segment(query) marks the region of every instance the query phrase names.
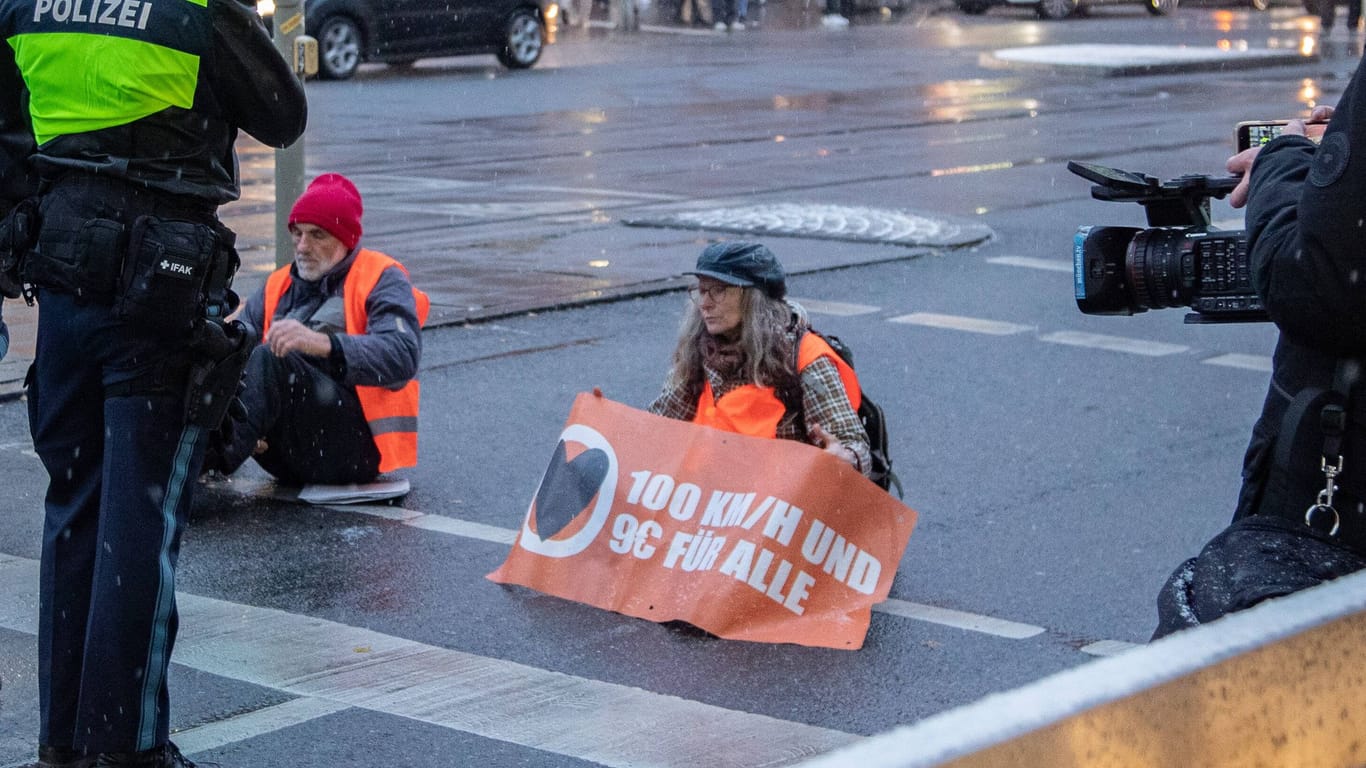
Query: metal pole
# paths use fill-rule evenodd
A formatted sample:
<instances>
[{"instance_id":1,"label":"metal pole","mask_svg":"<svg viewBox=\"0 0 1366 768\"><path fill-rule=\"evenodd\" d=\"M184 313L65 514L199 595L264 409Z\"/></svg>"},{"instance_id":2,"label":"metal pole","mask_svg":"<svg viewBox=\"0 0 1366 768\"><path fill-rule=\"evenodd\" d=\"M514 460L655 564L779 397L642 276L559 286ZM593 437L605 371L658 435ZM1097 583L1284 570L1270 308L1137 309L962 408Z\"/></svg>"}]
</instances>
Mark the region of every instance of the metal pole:
<instances>
[{"instance_id":1,"label":"metal pole","mask_svg":"<svg viewBox=\"0 0 1366 768\"><path fill-rule=\"evenodd\" d=\"M304 191L304 157L305 139L302 135L293 145L284 149L277 149L275 155L275 262L277 266L283 266L293 261L292 240L288 231L288 214L293 204ZM273 29L273 39L277 49L291 64L300 78L304 78L304 63L296 48L296 40L305 33L303 0L276 0Z\"/></svg>"}]
</instances>

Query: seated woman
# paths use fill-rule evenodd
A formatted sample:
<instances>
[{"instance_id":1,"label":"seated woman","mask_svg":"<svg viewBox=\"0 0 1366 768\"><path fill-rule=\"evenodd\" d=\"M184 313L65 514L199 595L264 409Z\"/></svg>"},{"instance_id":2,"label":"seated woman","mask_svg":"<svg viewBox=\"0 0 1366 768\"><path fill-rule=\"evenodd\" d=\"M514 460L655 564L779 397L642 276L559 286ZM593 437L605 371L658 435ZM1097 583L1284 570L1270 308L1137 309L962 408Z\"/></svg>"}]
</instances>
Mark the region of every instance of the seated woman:
<instances>
[{"instance_id":1,"label":"seated woman","mask_svg":"<svg viewBox=\"0 0 1366 768\"><path fill-rule=\"evenodd\" d=\"M860 395L853 371L818 334L811 333L803 309L786 299L785 272L773 253L764 245L746 242L713 243L700 254L694 271L698 283L689 290L694 305L686 312L671 371L662 393L648 409L653 413L752 436L796 440L819 447L868 474L871 462L867 435L856 413Z\"/></svg>"}]
</instances>

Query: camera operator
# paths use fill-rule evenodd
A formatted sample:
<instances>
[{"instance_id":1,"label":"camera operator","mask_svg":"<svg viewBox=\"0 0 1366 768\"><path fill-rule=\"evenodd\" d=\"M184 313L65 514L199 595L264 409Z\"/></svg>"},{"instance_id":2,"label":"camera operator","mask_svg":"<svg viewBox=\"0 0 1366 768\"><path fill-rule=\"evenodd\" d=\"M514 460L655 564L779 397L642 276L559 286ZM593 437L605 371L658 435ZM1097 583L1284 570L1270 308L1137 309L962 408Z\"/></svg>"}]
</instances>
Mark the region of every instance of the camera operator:
<instances>
[{"instance_id":1,"label":"camera operator","mask_svg":"<svg viewBox=\"0 0 1366 768\"><path fill-rule=\"evenodd\" d=\"M1366 205L1366 83L1357 72L1336 108L1317 107L1308 121L1330 123L1318 147L1306 137L1303 121L1292 121L1279 138L1231 157L1226 167L1244 177L1229 199L1233 207L1247 206L1248 249L1254 286L1280 333L1274 354L1271 384L1245 456L1242 487L1232 523L1172 574L1158 598L1159 622L1154 638L1366 568L1366 388L1359 380L1366 355L1366 239L1362 238Z\"/></svg>"},{"instance_id":2,"label":"camera operator","mask_svg":"<svg viewBox=\"0 0 1366 768\"><path fill-rule=\"evenodd\" d=\"M302 84L276 50L253 7L236 0L166 0L89 4L24 0L0 0L0 116L7 148L22 121L40 187L6 216L7 243L22 261L18 274L41 306L34 364L28 376L28 407L34 448L49 475L41 556L38 634L39 766L192 766L168 740L169 704L166 675L178 624L174 593L176 561L207 434L235 390L247 344L222 318L235 300L228 288L237 264L233 233L218 221L216 207L240 195L234 144L240 128L268 145L287 146L302 134L307 116ZM0 153L0 180L17 173L21 157Z\"/></svg>"}]
</instances>

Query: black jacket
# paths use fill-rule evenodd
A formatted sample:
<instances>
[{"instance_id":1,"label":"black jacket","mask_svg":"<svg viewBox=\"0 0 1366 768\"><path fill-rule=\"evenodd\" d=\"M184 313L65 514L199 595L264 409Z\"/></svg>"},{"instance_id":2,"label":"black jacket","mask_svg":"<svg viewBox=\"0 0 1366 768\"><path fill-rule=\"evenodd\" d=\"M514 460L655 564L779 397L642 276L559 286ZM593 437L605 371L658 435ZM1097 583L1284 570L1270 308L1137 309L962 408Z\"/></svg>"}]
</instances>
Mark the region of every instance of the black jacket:
<instances>
[{"instance_id":1,"label":"black jacket","mask_svg":"<svg viewBox=\"0 0 1366 768\"><path fill-rule=\"evenodd\" d=\"M1245 459L1244 486L1237 517L1260 513L1300 521L1326 482L1320 466L1324 443L1319 423L1322 401L1329 399L1340 360L1366 357L1366 84L1355 76L1343 95L1319 147L1303 137L1283 136L1265 145L1252 169L1247 219L1252 275L1257 290L1280 333L1274 356L1272 382ZM1355 549L1366 551L1366 514L1357 508L1366 498L1366 386L1357 386L1351 391L1343 473L1337 482L1342 490L1333 501L1343 518L1344 540Z\"/></svg>"},{"instance_id":2,"label":"black jacket","mask_svg":"<svg viewBox=\"0 0 1366 768\"><path fill-rule=\"evenodd\" d=\"M239 128L267 145L285 147L302 135L306 120L306 101L301 83L274 47L254 9L235 0L208 0L214 43L201 59L198 84L192 109L171 108L121 126L57 137L38 147L32 161L44 178L53 178L71 169L128 179L145 187L217 205L239 197L237 166L233 148ZM27 170L19 167L22 156L34 142L26 116L27 90L15 67L13 50L0 43L0 197L11 198L25 191ZM32 0L0 0L0 39L12 37L24 12L32 15Z\"/></svg>"},{"instance_id":3,"label":"black jacket","mask_svg":"<svg viewBox=\"0 0 1366 768\"><path fill-rule=\"evenodd\" d=\"M15 98L0 96L0 216L4 215L14 204L36 192L37 176L29 159L36 149L27 113L27 100L23 97L22 80L14 62L12 49L7 45L0 45L0 94L16 94Z\"/></svg>"}]
</instances>

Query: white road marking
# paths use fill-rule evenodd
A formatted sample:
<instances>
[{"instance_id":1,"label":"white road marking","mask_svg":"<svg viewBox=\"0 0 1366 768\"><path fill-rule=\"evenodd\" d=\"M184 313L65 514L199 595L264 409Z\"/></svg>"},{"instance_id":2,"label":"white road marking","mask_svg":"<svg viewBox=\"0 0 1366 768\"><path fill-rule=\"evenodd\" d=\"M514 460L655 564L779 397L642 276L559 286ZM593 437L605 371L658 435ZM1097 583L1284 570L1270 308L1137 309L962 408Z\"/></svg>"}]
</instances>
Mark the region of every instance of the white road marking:
<instances>
[{"instance_id":1,"label":"white road marking","mask_svg":"<svg viewBox=\"0 0 1366 768\"><path fill-rule=\"evenodd\" d=\"M986 259L986 263L1029 268L1048 271L1073 273L1073 264L1069 261L1019 256L1001 256Z\"/></svg>"},{"instance_id":2,"label":"white road marking","mask_svg":"<svg viewBox=\"0 0 1366 768\"><path fill-rule=\"evenodd\" d=\"M1268 356L1253 355L1237 353L1228 353L1201 361L1205 364L1235 368L1270 373L1272 369L1272 358Z\"/></svg>"},{"instance_id":3,"label":"white road marking","mask_svg":"<svg viewBox=\"0 0 1366 768\"><path fill-rule=\"evenodd\" d=\"M835 316L852 316L875 313L879 311L879 307L860 304L804 298L793 297L793 301L799 304L811 313Z\"/></svg>"},{"instance_id":4,"label":"white road marking","mask_svg":"<svg viewBox=\"0 0 1366 768\"><path fill-rule=\"evenodd\" d=\"M873 606L873 611L1009 639L1023 639L1035 636L1046 631L1042 627L955 610L892 598ZM402 522L407 525L441 533L509 545L515 542L519 531L444 516L413 513L409 516L397 512L395 507L348 505L328 507L333 510L366 514Z\"/></svg>"},{"instance_id":5,"label":"white road marking","mask_svg":"<svg viewBox=\"0 0 1366 768\"><path fill-rule=\"evenodd\" d=\"M1084 653L1095 656L1103 657L1116 655L1137 647L1141 647L1140 644L1129 643L1120 641L1110 640L1101 640L1089 644L1079 649Z\"/></svg>"},{"instance_id":6,"label":"white road marking","mask_svg":"<svg viewBox=\"0 0 1366 768\"><path fill-rule=\"evenodd\" d=\"M1189 348L1185 346L1147 340L1073 331L1061 331L1040 336L1040 340L1045 342L1149 356L1164 356L1186 352Z\"/></svg>"},{"instance_id":7,"label":"white road marking","mask_svg":"<svg viewBox=\"0 0 1366 768\"><path fill-rule=\"evenodd\" d=\"M511 545L517 539L517 531L439 515L424 514L406 522L406 524L426 530L501 544Z\"/></svg>"},{"instance_id":8,"label":"white road marking","mask_svg":"<svg viewBox=\"0 0 1366 768\"><path fill-rule=\"evenodd\" d=\"M438 533L510 546L517 540L518 530L500 527L443 515L428 514L389 505L320 505L335 511L367 515ZM872 611L1010 639L1024 639L1043 633L1045 628L998 618L892 598L873 606ZM277 489L272 482L249 479L233 484L235 492L271 498Z\"/></svg>"},{"instance_id":9,"label":"white road marking","mask_svg":"<svg viewBox=\"0 0 1366 768\"><path fill-rule=\"evenodd\" d=\"M1010 335L1032 330L1032 326L968 317L922 312L916 312L891 318L889 322L908 324L1000 336Z\"/></svg>"},{"instance_id":10,"label":"white road marking","mask_svg":"<svg viewBox=\"0 0 1366 768\"><path fill-rule=\"evenodd\" d=\"M1047 631L1041 627L950 609L891 598L873 607L875 611L936 624L953 627L1010 639L1024 639L1036 636Z\"/></svg>"},{"instance_id":11,"label":"white road marking","mask_svg":"<svg viewBox=\"0 0 1366 768\"><path fill-rule=\"evenodd\" d=\"M429 645L313 617L178 592L181 621L173 661L192 668L338 706L362 708L608 766L647 766L687 768L698 765L722 768L785 764L799 757L820 754L859 740L857 735L735 710ZM36 632L38 561L0 554L0 627L31 634ZM286 716L305 718L319 710L302 705L284 711ZM255 727L274 727L277 720L267 713Z\"/></svg>"},{"instance_id":12,"label":"white road marking","mask_svg":"<svg viewBox=\"0 0 1366 768\"><path fill-rule=\"evenodd\" d=\"M349 709L350 705L317 698L302 697L205 725L172 733L172 739L181 751L186 754L204 752L298 725Z\"/></svg>"}]
</instances>

